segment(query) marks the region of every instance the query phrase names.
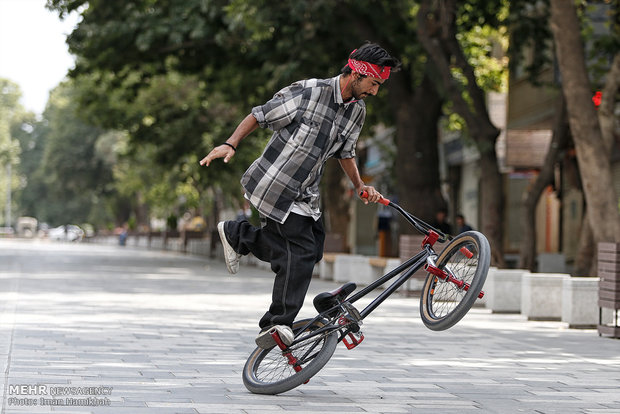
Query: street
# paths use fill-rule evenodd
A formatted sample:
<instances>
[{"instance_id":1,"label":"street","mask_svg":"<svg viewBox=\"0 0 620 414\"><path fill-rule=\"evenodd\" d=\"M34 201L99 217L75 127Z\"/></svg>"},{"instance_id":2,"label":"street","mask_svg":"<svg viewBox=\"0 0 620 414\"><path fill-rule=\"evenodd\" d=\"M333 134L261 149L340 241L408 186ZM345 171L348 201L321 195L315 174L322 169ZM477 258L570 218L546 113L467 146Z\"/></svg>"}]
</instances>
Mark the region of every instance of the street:
<instances>
[{"instance_id":1,"label":"street","mask_svg":"<svg viewBox=\"0 0 620 414\"><path fill-rule=\"evenodd\" d=\"M561 322L528 322L521 315L492 314L484 308L475 308L456 326L444 332L428 331L419 318L418 299L395 294L364 321L365 342L351 351L340 344L328 365L305 385L278 396L253 395L244 388L241 374L246 358L253 349L259 319L270 304L272 273L244 265L237 276L228 275L223 261L166 252L128 247L0 239L0 354L2 413L103 413L107 414L176 413L411 413L620 413L620 340L599 337L595 330L569 330ZM312 299L317 293L333 289L338 285L314 278L301 317L314 316Z\"/></svg>"}]
</instances>

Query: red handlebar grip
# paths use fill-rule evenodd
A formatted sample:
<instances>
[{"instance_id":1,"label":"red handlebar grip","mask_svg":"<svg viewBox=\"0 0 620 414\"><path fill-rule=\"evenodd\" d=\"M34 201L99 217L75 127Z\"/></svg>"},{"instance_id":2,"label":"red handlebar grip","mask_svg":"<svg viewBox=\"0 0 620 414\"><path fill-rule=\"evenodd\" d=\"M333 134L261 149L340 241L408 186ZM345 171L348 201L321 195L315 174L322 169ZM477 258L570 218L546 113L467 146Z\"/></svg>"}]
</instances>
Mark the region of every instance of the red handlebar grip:
<instances>
[{"instance_id":1,"label":"red handlebar grip","mask_svg":"<svg viewBox=\"0 0 620 414\"><path fill-rule=\"evenodd\" d=\"M378 202L382 204L387 206L390 204L390 200L384 198L382 196ZM367 199L368 197L368 193L366 190L362 190L359 195L360 195L361 198Z\"/></svg>"}]
</instances>

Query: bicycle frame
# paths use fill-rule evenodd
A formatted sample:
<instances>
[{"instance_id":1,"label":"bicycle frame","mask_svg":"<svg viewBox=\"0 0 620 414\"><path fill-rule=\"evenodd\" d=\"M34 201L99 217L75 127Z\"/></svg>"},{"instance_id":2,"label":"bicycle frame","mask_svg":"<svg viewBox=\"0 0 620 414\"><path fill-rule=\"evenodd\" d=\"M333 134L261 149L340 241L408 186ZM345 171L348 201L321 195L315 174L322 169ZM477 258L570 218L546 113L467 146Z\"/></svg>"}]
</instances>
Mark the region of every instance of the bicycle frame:
<instances>
[{"instance_id":1,"label":"bicycle frame","mask_svg":"<svg viewBox=\"0 0 620 414\"><path fill-rule=\"evenodd\" d=\"M363 320L366 317L408 280L412 275L427 263L427 258L436 254L430 245L425 245L423 250L393 270L381 277L352 296L347 301L352 304L385 283L402 273L400 277L391 284L360 312Z\"/></svg>"},{"instance_id":2,"label":"bicycle frame","mask_svg":"<svg viewBox=\"0 0 620 414\"><path fill-rule=\"evenodd\" d=\"M276 345L267 349L257 348L248 359L243 372L244 383L250 391L263 394L273 394L284 392L310 380L329 361L340 341L350 350L358 346L364 339L361 328L365 319L419 270L423 269L426 274L420 300L420 314L422 321L429 329L437 331L448 329L461 320L475 302L474 292L481 298L484 294L482 289L490 263L490 247L484 235L474 231L463 233L454 239L415 217L387 199L381 198L378 202L395 209L415 228L425 236L420 247L420 251L392 270L357 291L355 283L348 283L333 291L321 293L314 298L314 307L320 312L312 319L304 319L293 324L295 338L291 344L284 343L276 328L269 331ZM378 288L383 290L371 298L360 311L353 304ZM439 254L434 251L435 242L446 242L452 240ZM360 194L363 198L368 195Z\"/></svg>"},{"instance_id":3,"label":"bicycle frame","mask_svg":"<svg viewBox=\"0 0 620 414\"><path fill-rule=\"evenodd\" d=\"M427 264L429 258L438 256L433 249L433 245L438 241L442 243L451 239L451 237L434 228L423 221L413 216L396 204L384 198L378 202L395 209L411 224L421 233L426 235L422 243L421 251L394 269L342 302L352 304L395 277L401 275L382 292L369 304L364 309L359 312L360 316L360 321L364 319L409 279L417 271ZM332 320L324 327L319 329L304 337L303 340L319 335L327 331L338 330L344 329L337 322ZM302 330L319 320L325 318L325 315L330 314L333 310L342 308L342 303L330 309L320 313L309 323ZM351 328L345 328L339 338L339 343L351 332ZM365 199L368 195L363 192L359 195ZM292 345L296 344L299 341L294 341Z\"/></svg>"},{"instance_id":4,"label":"bicycle frame","mask_svg":"<svg viewBox=\"0 0 620 414\"><path fill-rule=\"evenodd\" d=\"M433 246L436 241L440 241L442 243L451 239L451 237L434 228L428 224L407 212L398 205L385 198L381 198L378 202L396 210L418 231L426 236L422 243L422 250L417 254L390 272L375 281L348 299L348 303L353 303L383 284L395 277L399 274L403 273L397 280L388 287L376 298L360 312L363 320L367 316L410 278L413 274L427 263L427 259L432 256L436 256ZM364 190L359 196L363 198L367 198L368 194Z\"/></svg>"},{"instance_id":5,"label":"bicycle frame","mask_svg":"<svg viewBox=\"0 0 620 414\"><path fill-rule=\"evenodd\" d=\"M347 299L343 303L347 303L352 304L376 289L380 286L399 275L401 276L393 282L370 303L359 312L361 317L360 320L364 319L400 287L417 271L421 268L426 265L428 258L436 255L429 241L425 238L421 251L396 268L389 272ZM306 341L310 338L320 335L326 332L337 330L345 330L339 335L338 342L343 341L352 331L351 327L344 327L338 324L338 317L334 318L330 318L330 322L323 327L314 331L300 339L293 342L290 346L293 346L301 341ZM302 329L302 331L317 321L325 318L325 315L330 313L335 309L339 309L343 307L341 303L319 314L306 325ZM309 349L304 356L299 357L299 361L305 360L314 349ZM351 346L345 344L350 350L358 344Z\"/></svg>"}]
</instances>

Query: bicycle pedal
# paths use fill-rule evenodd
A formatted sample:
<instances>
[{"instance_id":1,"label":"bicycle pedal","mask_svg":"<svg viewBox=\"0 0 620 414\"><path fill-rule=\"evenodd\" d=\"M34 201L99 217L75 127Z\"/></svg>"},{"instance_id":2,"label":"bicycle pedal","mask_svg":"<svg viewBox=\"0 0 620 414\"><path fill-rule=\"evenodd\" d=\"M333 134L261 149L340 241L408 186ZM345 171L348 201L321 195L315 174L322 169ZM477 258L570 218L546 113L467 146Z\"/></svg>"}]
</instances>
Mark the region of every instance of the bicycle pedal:
<instances>
[{"instance_id":1,"label":"bicycle pedal","mask_svg":"<svg viewBox=\"0 0 620 414\"><path fill-rule=\"evenodd\" d=\"M354 348L360 344L364 339L364 335L360 332L354 333L352 332L348 334L348 335L344 337L342 341L345 345L348 350L350 350ZM350 343L347 339L347 337L349 337L351 341Z\"/></svg>"}]
</instances>

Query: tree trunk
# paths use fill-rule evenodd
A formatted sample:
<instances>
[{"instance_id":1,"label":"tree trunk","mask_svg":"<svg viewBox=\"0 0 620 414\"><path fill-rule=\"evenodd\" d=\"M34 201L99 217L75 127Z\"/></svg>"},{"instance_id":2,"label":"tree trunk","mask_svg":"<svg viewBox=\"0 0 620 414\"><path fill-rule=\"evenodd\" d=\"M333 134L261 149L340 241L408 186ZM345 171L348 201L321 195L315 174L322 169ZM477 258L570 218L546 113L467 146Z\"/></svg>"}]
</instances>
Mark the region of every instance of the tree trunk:
<instances>
[{"instance_id":1,"label":"tree trunk","mask_svg":"<svg viewBox=\"0 0 620 414\"><path fill-rule=\"evenodd\" d=\"M611 164L605 148L596 112L591 100L591 88L586 69L579 23L573 2L562 0L551 0L551 27L555 41L557 57L562 78L562 87L568 110L570 127L577 153L587 206L587 216L593 232L595 243L602 241L620 242L620 217L618 213L618 199L612 183Z\"/></svg>"},{"instance_id":2,"label":"tree trunk","mask_svg":"<svg viewBox=\"0 0 620 414\"><path fill-rule=\"evenodd\" d=\"M437 125L441 112L442 101L432 82L427 73L413 96L409 94L397 83L390 85L390 95L397 122L396 139L397 152L395 162L396 185L400 204L414 215L428 222L433 220L437 210L446 205L440 190L440 182ZM400 228L402 233L415 233L414 229L409 225Z\"/></svg>"},{"instance_id":3,"label":"tree trunk","mask_svg":"<svg viewBox=\"0 0 620 414\"><path fill-rule=\"evenodd\" d=\"M322 206L325 212L324 219L324 224L326 233L331 233L338 234L341 238L343 242L343 246L350 251L350 247L348 241L348 230L350 219L349 205L350 199L347 193L349 187L346 176L339 164L336 160L329 160L326 164L323 179L323 184L321 190L323 194L322 199L328 201Z\"/></svg>"},{"instance_id":4,"label":"tree trunk","mask_svg":"<svg viewBox=\"0 0 620 414\"><path fill-rule=\"evenodd\" d=\"M598 110L598 117L604 144L608 154L613 150L616 119L614 115L616 99L616 95L620 87L620 51L614 57L610 70L607 74L605 84L602 93L602 100Z\"/></svg>"},{"instance_id":5,"label":"tree trunk","mask_svg":"<svg viewBox=\"0 0 620 414\"><path fill-rule=\"evenodd\" d=\"M597 253L594 247L594 239L591 227L586 217L584 217L580 233L572 276L596 276L596 262L595 258Z\"/></svg>"},{"instance_id":6,"label":"tree trunk","mask_svg":"<svg viewBox=\"0 0 620 414\"><path fill-rule=\"evenodd\" d=\"M498 169L497 158L494 150L480 156L481 176L483 178L481 182L481 232L485 235L489 242L491 249L492 265L502 268L506 267L505 260L503 254L503 226L504 218L502 213L504 209L503 188L503 179Z\"/></svg>"},{"instance_id":7,"label":"tree trunk","mask_svg":"<svg viewBox=\"0 0 620 414\"><path fill-rule=\"evenodd\" d=\"M487 111L485 95L478 85L473 69L468 62L456 38L456 0L447 0L437 4L431 0L422 0L418 14L418 35L421 43L438 69L439 81L451 100L456 112L465 120L469 135L475 142L480 155L480 166L483 179L481 186L481 229L491 244L493 264L500 267L506 267L503 255L503 180L498 168L495 146L499 131L491 122ZM467 79L467 84L464 88L452 76L452 66L458 67ZM470 103L463 97L466 92L469 96Z\"/></svg>"},{"instance_id":8,"label":"tree trunk","mask_svg":"<svg viewBox=\"0 0 620 414\"><path fill-rule=\"evenodd\" d=\"M615 144L614 135L616 119L614 115L615 105L615 97L617 92L620 87L620 53L616 53L609 72L606 77L606 81L603 90L602 101L598 109L598 116L606 152L611 156ZM593 276L597 274L596 250L594 247L594 239L591 226L587 217L583 220L573 272L573 276Z\"/></svg>"},{"instance_id":9,"label":"tree trunk","mask_svg":"<svg viewBox=\"0 0 620 414\"><path fill-rule=\"evenodd\" d=\"M523 238L521 244L520 260L519 267L523 269L527 269L533 272L536 268L537 245L536 244L536 207L541 195L546 187L553 184L554 176L554 167L558 162L562 152L567 146L569 134L566 107L564 100L562 98L561 108L556 114L556 118L554 123L552 139L542 168L538 176L534 182L524 194L523 207Z\"/></svg>"},{"instance_id":10,"label":"tree trunk","mask_svg":"<svg viewBox=\"0 0 620 414\"><path fill-rule=\"evenodd\" d=\"M134 215L135 213L137 228L139 229L150 228L149 216L150 217L148 205L144 202L144 197L141 191L138 191L135 198Z\"/></svg>"},{"instance_id":11,"label":"tree trunk","mask_svg":"<svg viewBox=\"0 0 620 414\"><path fill-rule=\"evenodd\" d=\"M394 74L386 83L389 94L389 103L392 111L395 115L396 127L395 145L397 150L394 169L396 180L395 184L399 204L406 210L425 221L432 221L437 210L447 205L441 193L440 182L437 126L440 118L443 101L430 75L436 70L430 61L425 67L423 79L419 85L414 85L414 77L405 65L400 72ZM377 39L379 43L391 50L398 49L391 46L390 38L380 36L371 22L365 17L360 16L356 21L356 30L364 39ZM418 234L414 228L399 217L401 234Z\"/></svg>"}]
</instances>

